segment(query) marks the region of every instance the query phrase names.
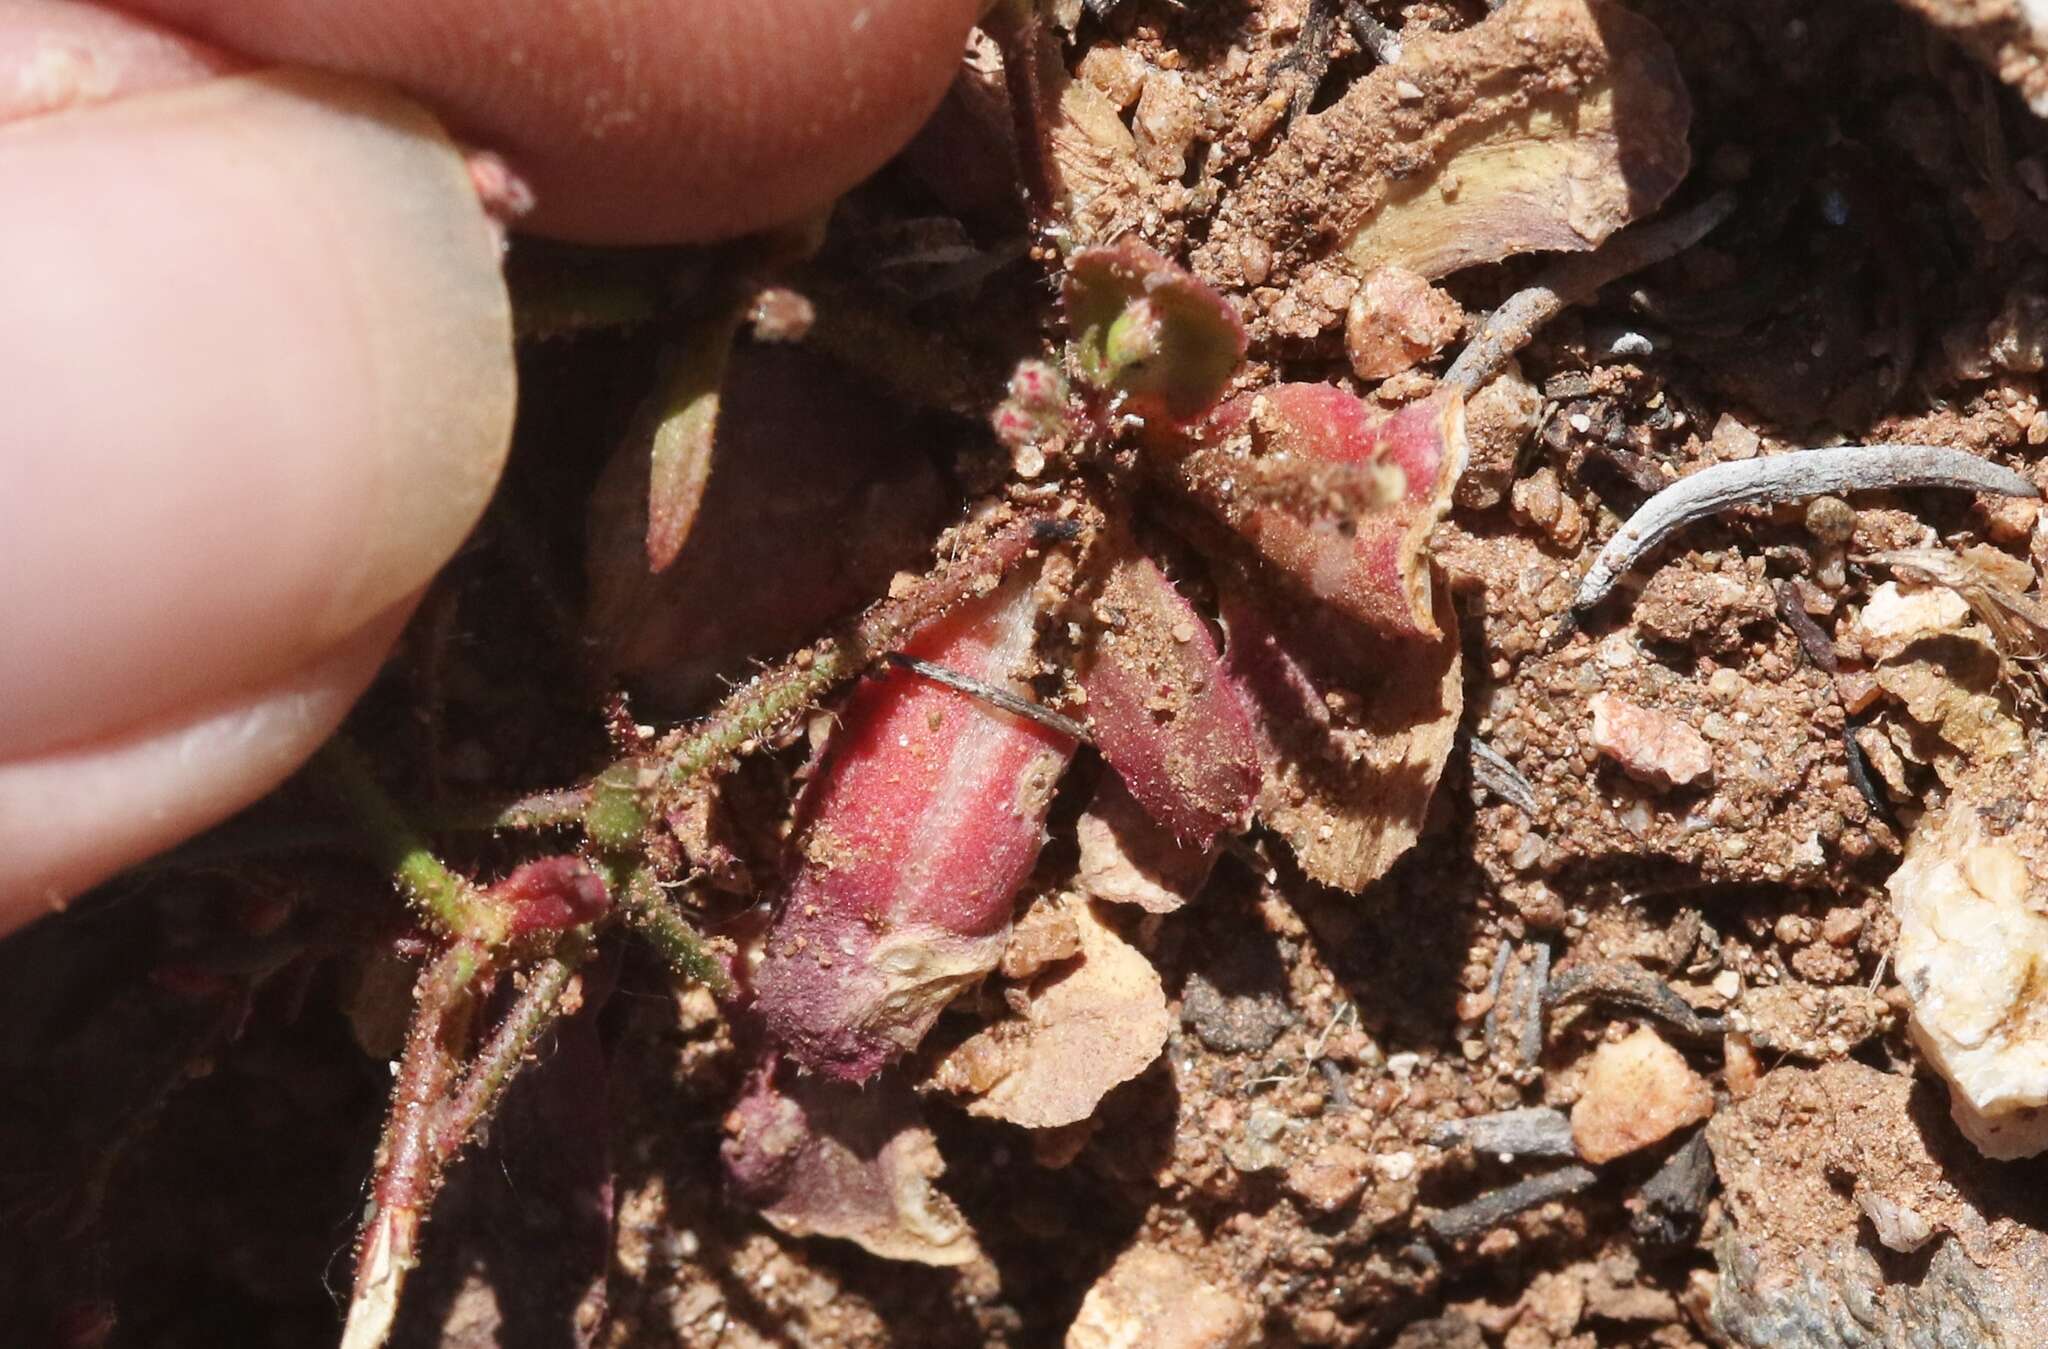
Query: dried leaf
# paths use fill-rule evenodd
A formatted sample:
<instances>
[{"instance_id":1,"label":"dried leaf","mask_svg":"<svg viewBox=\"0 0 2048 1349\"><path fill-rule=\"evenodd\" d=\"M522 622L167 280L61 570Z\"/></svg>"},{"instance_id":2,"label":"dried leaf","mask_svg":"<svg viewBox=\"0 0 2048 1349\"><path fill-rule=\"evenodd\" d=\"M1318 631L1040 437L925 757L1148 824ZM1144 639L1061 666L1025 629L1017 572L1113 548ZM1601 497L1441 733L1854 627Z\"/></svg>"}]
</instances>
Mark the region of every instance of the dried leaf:
<instances>
[{"instance_id":1,"label":"dried leaf","mask_svg":"<svg viewBox=\"0 0 2048 1349\"><path fill-rule=\"evenodd\" d=\"M716 463L687 544L672 566L656 577L644 558L649 460L644 440L625 443L607 467L591 501L587 566L591 592L588 630L606 670L631 685L643 708L682 713L725 687L720 678L754 660L784 654L883 591L895 571L922 566L945 513L944 491L928 458L914 447L903 414L873 388L805 349L754 345L735 354L723 392Z\"/></svg>"},{"instance_id":2,"label":"dried leaf","mask_svg":"<svg viewBox=\"0 0 2048 1349\"><path fill-rule=\"evenodd\" d=\"M1448 389L1387 414L1336 387L1322 384L1283 384L1233 399L1205 424L1194 447L1179 450L1171 469L1175 483L1253 545L1263 560L1285 572L1308 594L1377 632L1398 636L1437 636L1425 546L1430 531L1443 516L1466 455L1462 398ZM1159 443L1162 458L1177 454L1173 447Z\"/></svg>"},{"instance_id":3,"label":"dried leaf","mask_svg":"<svg viewBox=\"0 0 2048 1349\"><path fill-rule=\"evenodd\" d=\"M1127 543L1111 555L1108 574L1093 608L1099 625L1080 675L1093 742L1141 806L1196 852L1207 850L1220 834L1239 834L1247 827L1260 776L1257 746L1246 696L1227 678L1216 643L1205 621L1152 560Z\"/></svg>"},{"instance_id":4,"label":"dried leaf","mask_svg":"<svg viewBox=\"0 0 2048 1349\"><path fill-rule=\"evenodd\" d=\"M1227 198L1207 245L1195 253L1195 270L1220 284L1248 285L1237 242L1257 238L1271 255L1259 283L1284 294L1256 323L1261 335L1309 338L1337 324L1358 280L1381 266L1397 265L1430 279L1530 250L1587 250L1658 207L1689 170L1690 102L1671 49L1653 23L1608 0L1513 0L1483 22L1461 31L1407 36L1402 61L1366 74L1325 111L1302 118ZM1302 207L1309 190L1316 209Z\"/></svg>"},{"instance_id":5,"label":"dried leaf","mask_svg":"<svg viewBox=\"0 0 2048 1349\"><path fill-rule=\"evenodd\" d=\"M1264 741L1265 777L1257 810L1265 823L1288 841L1302 870L1316 881L1356 893L1378 878L1416 842L1452 745L1462 707L1461 651L1448 594L1436 596L1439 638L1409 640L1379 638L1307 619L1270 596L1256 599L1236 586L1223 591L1229 666L1254 697Z\"/></svg>"},{"instance_id":6,"label":"dried leaf","mask_svg":"<svg viewBox=\"0 0 2048 1349\"><path fill-rule=\"evenodd\" d=\"M690 535L711 472L721 394L741 312L735 309L701 323L685 345L668 356L653 402L646 553L649 569L659 574L672 564Z\"/></svg>"},{"instance_id":7,"label":"dried leaf","mask_svg":"<svg viewBox=\"0 0 2048 1349\"><path fill-rule=\"evenodd\" d=\"M1022 1013L979 1032L938 1060L929 1081L940 1089L969 1097L968 1112L1036 1129L1064 1126L1088 1118L1107 1091L1142 1072L1162 1051L1173 1024L1159 977L1146 958L1109 928L1086 900L1071 905L1080 935L1082 955L1069 967L1055 967L1024 990Z\"/></svg>"},{"instance_id":8,"label":"dried leaf","mask_svg":"<svg viewBox=\"0 0 2048 1349\"><path fill-rule=\"evenodd\" d=\"M1124 394L1126 410L1138 416L1184 423L1203 415L1221 397L1246 352L1246 336L1235 310L1219 293L1155 251L1130 239L1114 245L1080 251L1070 260L1063 293L1076 376L1088 385Z\"/></svg>"},{"instance_id":9,"label":"dried leaf","mask_svg":"<svg viewBox=\"0 0 2048 1349\"><path fill-rule=\"evenodd\" d=\"M1963 600L1992 633L2001 653L2012 660L2036 661L2048 656L2048 604L2029 592L2035 581L2033 569L2027 562L1986 545L1974 545L1958 553L1938 548L1910 549L1882 552L1861 560L1882 563L1900 575L1940 587Z\"/></svg>"},{"instance_id":10,"label":"dried leaf","mask_svg":"<svg viewBox=\"0 0 2048 1349\"><path fill-rule=\"evenodd\" d=\"M1064 735L909 672L898 669L857 689L826 749L824 762L799 799L794 862L755 980L758 1008L773 1036L806 1067L857 1082L919 1042L946 1002L997 965L1015 897L1044 843L1044 818L1075 743ZM907 653L985 682L1008 686L1031 666L1041 600L1029 576L1020 576L994 594L951 614L907 647Z\"/></svg>"},{"instance_id":11,"label":"dried leaf","mask_svg":"<svg viewBox=\"0 0 2048 1349\"><path fill-rule=\"evenodd\" d=\"M1201 849L1182 844L1135 801L1122 781L1112 775L1104 779L1076 826L1080 857L1074 883L1089 897L1113 903L1132 904L1148 912L1162 914L1181 909L1204 886L1217 858L1215 849Z\"/></svg>"},{"instance_id":12,"label":"dried leaf","mask_svg":"<svg viewBox=\"0 0 2048 1349\"><path fill-rule=\"evenodd\" d=\"M923 1124L920 1104L897 1073L886 1073L862 1088L770 1068L756 1072L724 1122L728 1137L721 1150L732 1184L780 1231L795 1237L822 1236L852 1241L878 1257L937 1266L960 1266L980 1255L973 1232L954 1204L931 1184L945 1170L932 1133Z\"/></svg>"},{"instance_id":13,"label":"dried leaf","mask_svg":"<svg viewBox=\"0 0 2048 1349\"><path fill-rule=\"evenodd\" d=\"M1904 704L1908 715L1964 754L1973 757L1999 757L2024 751L2026 734L1997 692L2002 676L2002 661L1993 647L1964 635L1923 640L1877 668L1876 677L1884 691Z\"/></svg>"}]
</instances>

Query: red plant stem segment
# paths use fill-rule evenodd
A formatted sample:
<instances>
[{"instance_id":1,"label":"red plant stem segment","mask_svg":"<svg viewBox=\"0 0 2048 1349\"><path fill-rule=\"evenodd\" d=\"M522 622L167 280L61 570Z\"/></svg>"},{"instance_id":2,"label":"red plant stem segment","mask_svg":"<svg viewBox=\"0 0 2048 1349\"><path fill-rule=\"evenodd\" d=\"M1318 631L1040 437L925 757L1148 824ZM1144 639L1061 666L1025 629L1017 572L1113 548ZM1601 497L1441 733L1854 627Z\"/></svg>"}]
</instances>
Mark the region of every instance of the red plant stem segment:
<instances>
[{"instance_id":1,"label":"red plant stem segment","mask_svg":"<svg viewBox=\"0 0 2048 1349\"><path fill-rule=\"evenodd\" d=\"M487 954L474 942L458 939L423 969L415 991L415 1010L399 1066L390 1110L379 1145L370 1205L358 1243L356 1273L341 1349L374 1349L388 1339L407 1275L417 1261L418 1233L439 1183L444 1157L434 1140L437 1115L454 1077L457 1054L476 1012L478 979L486 969Z\"/></svg>"},{"instance_id":2,"label":"red plant stem segment","mask_svg":"<svg viewBox=\"0 0 2048 1349\"><path fill-rule=\"evenodd\" d=\"M1219 835L1243 832L1262 778L1258 742L1248 701L1228 675L1209 627L1154 561L1128 547L1113 562L1096 609L1104 624L1081 676L1094 742L1139 805L1186 847L1206 851Z\"/></svg>"},{"instance_id":3,"label":"red plant stem segment","mask_svg":"<svg viewBox=\"0 0 2048 1349\"><path fill-rule=\"evenodd\" d=\"M1449 389L1385 414L1333 385L1283 384L1227 402L1203 429L1203 444L1180 455L1174 471L1177 484L1251 543L1265 561L1291 575L1308 593L1385 636L1437 636L1424 544L1442 514L1466 457L1463 399ZM1353 507L1340 480L1318 476L1318 470L1387 467L1401 470L1394 502ZM1308 500L1289 500L1269 487L1277 475L1292 478Z\"/></svg>"},{"instance_id":4,"label":"red plant stem segment","mask_svg":"<svg viewBox=\"0 0 2048 1349\"><path fill-rule=\"evenodd\" d=\"M757 1007L772 1034L806 1067L857 1082L918 1043L947 1000L992 967L1000 955L1015 893L1029 874L1044 840L1043 820L1075 742L1041 725L994 709L965 693L897 669L856 691L799 806L796 856L756 978ZM909 653L989 683L1009 683L1031 660L1040 603L1030 578L1018 577L987 598L950 613L910 645Z\"/></svg>"}]
</instances>

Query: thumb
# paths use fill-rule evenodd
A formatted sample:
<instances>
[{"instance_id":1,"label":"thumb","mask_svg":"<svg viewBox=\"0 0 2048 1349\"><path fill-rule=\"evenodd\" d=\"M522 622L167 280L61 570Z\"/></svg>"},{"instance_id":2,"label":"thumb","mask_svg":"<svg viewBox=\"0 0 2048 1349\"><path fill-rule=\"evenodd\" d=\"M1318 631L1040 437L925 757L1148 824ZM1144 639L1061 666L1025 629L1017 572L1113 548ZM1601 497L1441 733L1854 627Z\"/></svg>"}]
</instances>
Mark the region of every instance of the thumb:
<instances>
[{"instance_id":1,"label":"thumb","mask_svg":"<svg viewBox=\"0 0 2048 1349\"><path fill-rule=\"evenodd\" d=\"M475 196L461 155L427 113L396 95L331 77L278 72L231 76L0 126L0 271L10 278L0 333L0 725L0 931L257 798L317 747L369 680L420 589L474 524L497 477L509 439L514 392L510 318L494 232Z\"/></svg>"}]
</instances>

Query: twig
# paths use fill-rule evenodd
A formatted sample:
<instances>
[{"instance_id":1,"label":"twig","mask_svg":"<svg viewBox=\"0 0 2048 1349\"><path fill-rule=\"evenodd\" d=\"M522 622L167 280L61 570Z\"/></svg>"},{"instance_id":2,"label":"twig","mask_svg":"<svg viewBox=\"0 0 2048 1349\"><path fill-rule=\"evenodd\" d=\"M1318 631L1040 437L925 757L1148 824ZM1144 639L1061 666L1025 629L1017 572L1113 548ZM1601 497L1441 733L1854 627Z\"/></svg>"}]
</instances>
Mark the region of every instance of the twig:
<instances>
[{"instance_id":1,"label":"twig","mask_svg":"<svg viewBox=\"0 0 2048 1349\"><path fill-rule=\"evenodd\" d=\"M1531 1069L1540 1064L1545 1037L1545 1010L1549 1002L1551 950L1547 942L1533 942L1534 952L1527 968L1527 995L1520 1047L1522 1062Z\"/></svg>"},{"instance_id":2,"label":"twig","mask_svg":"<svg viewBox=\"0 0 2048 1349\"><path fill-rule=\"evenodd\" d=\"M944 568L906 595L882 602L836 636L829 637L739 689L705 720L675 737L662 751L667 781L680 786L691 783L725 765L748 744L791 719L842 682L964 600L984 592L1047 542L1073 536L1071 531L1047 512L1034 512L999 530L959 563Z\"/></svg>"},{"instance_id":3,"label":"twig","mask_svg":"<svg viewBox=\"0 0 2048 1349\"><path fill-rule=\"evenodd\" d=\"M1086 725L1002 688L951 669L899 652L889 652L887 658L891 664L937 683L969 695L1002 710L1032 721L1083 743L1091 743L1092 739Z\"/></svg>"},{"instance_id":4,"label":"twig","mask_svg":"<svg viewBox=\"0 0 2048 1349\"><path fill-rule=\"evenodd\" d=\"M1520 1157L1566 1158L1576 1155L1570 1121L1562 1111L1547 1107L1523 1107L1443 1122L1433 1127L1428 1137L1432 1146L1448 1149L1467 1144L1475 1154Z\"/></svg>"},{"instance_id":5,"label":"twig","mask_svg":"<svg viewBox=\"0 0 2048 1349\"><path fill-rule=\"evenodd\" d=\"M1839 672L1839 663L1832 641L1805 609L1803 586L1794 580L1777 583L1774 594L1779 617L1794 635L1808 661L1826 673L1833 674Z\"/></svg>"},{"instance_id":6,"label":"twig","mask_svg":"<svg viewBox=\"0 0 2048 1349\"><path fill-rule=\"evenodd\" d=\"M1674 531L1691 522L1737 506L1795 501L1822 495L1885 488L1938 487L2020 497L2037 497L2040 490L2021 474L1962 450L1938 446L1886 444L1862 446L1848 445L1719 463L1682 478L1650 499L1621 528L1596 557L1562 621L1553 645L1575 629L1580 618L1609 594L1619 580Z\"/></svg>"},{"instance_id":7,"label":"twig","mask_svg":"<svg viewBox=\"0 0 2048 1349\"><path fill-rule=\"evenodd\" d=\"M320 752L317 766L366 831L381 863L392 872L409 901L453 936L487 947L502 943L511 931L511 918L506 909L437 858L377 782L359 748L345 736L336 735Z\"/></svg>"},{"instance_id":8,"label":"twig","mask_svg":"<svg viewBox=\"0 0 2048 1349\"><path fill-rule=\"evenodd\" d=\"M1483 1195L1465 1204L1430 1215L1424 1222L1436 1235L1447 1240L1457 1240L1487 1231L1526 1209L1579 1192L1591 1186L1596 1178L1595 1173L1584 1166L1570 1165L1537 1175Z\"/></svg>"},{"instance_id":9,"label":"twig","mask_svg":"<svg viewBox=\"0 0 2048 1349\"><path fill-rule=\"evenodd\" d=\"M1505 802L1516 807L1532 819L1537 815L1538 804L1532 786L1514 764L1478 737L1467 734L1464 738L1469 755L1474 782Z\"/></svg>"},{"instance_id":10,"label":"twig","mask_svg":"<svg viewBox=\"0 0 2048 1349\"><path fill-rule=\"evenodd\" d=\"M1720 1036L1726 1028L1722 1018L1701 1014L1664 983L1642 967L1622 962L1599 962L1575 965L1549 983L1544 1002L1549 1008L1584 1002L1598 1002L1616 1005L1657 1018L1688 1038L1702 1041Z\"/></svg>"},{"instance_id":11,"label":"twig","mask_svg":"<svg viewBox=\"0 0 2048 1349\"><path fill-rule=\"evenodd\" d=\"M416 984L415 1009L393 1092L392 1103L378 1148L370 1205L358 1243L356 1275L340 1349L379 1349L389 1337L407 1275L417 1262L417 1235L440 1179L441 1161L435 1142L438 1109L453 1078L458 1043L466 1038L477 1004L476 986L487 967L487 954L471 941L457 940L427 965Z\"/></svg>"},{"instance_id":12,"label":"twig","mask_svg":"<svg viewBox=\"0 0 2048 1349\"><path fill-rule=\"evenodd\" d=\"M1692 246L1726 219L1736 204L1733 194L1720 193L1685 211L1621 231L1592 253L1567 257L1546 270L1534 285L1512 296L1490 315L1480 332L1465 346L1443 379L1469 396L1487 382L1513 354L1526 345L1537 329L1571 305L1586 300L1609 282L1667 259Z\"/></svg>"},{"instance_id":13,"label":"twig","mask_svg":"<svg viewBox=\"0 0 2048 1349\"><path fill-rule=\"evenodd\" d=\"M1343 6L1343 16L1360 46L1371 53L1380 65L1395 65L1402 59L1403 48L1399 34L1373 16L1359 0L1350 0Z\"/></svg>"}]
</instances>

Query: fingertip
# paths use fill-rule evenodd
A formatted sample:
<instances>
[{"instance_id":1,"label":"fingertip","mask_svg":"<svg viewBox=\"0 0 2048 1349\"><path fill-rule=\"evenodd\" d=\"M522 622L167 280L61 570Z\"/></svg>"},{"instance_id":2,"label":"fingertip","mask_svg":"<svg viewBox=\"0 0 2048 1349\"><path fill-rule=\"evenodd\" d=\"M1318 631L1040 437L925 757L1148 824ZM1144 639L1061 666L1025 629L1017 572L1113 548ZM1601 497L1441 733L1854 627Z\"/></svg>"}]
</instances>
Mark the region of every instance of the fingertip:
<instances>
[{"instance_id":1,"label":"fingertip","mask_svg":"<svg viewBox=\"0 0 2048 1349\"><path fill-rule=\"evenodd\" d=\"M222 79L0 127L0 267L9 277L9 304L0 314L0 440L14 481L0 508L0 755L16 757L94 738L293 670L423 584L459 544L486 504L509 443L514 394L510 314L493 230L476 198L463 157L424 110L391 93L326 75L273 72Z\"/></svg>"},{"instance_id":2,"label":"fingertip","mask_svg":"<svg viewBox=\"0 0 2048 1349\"><path fill-rule=\"evenodd\" d=\"M414 605L409 598L304 666L255 689L240 691L197 709L184 709L104 739L0 765L0 936L67 903L86 889L246 807L287 778L332 734L351 705L372 680Z\"/></svg>"},{"instance_id":3,"label":"fingertip","mask_svg":"<svg viewBox=\"0 0 2048 1349\"><path fill-rule=\"evenodd\" d=\"M594 0L574 5L534 5L518 0L363 0L339 7L325 0L130 0L133 7L235 51L387 80L425 99L465 135L504 154L536 191L535 210L524 226L563 237L617 243L703 241L781 224L828 202L885 162L930 114L959 66L978 0L709 0L683 7L632 0Z\"/></svg>"}]
</instances>

